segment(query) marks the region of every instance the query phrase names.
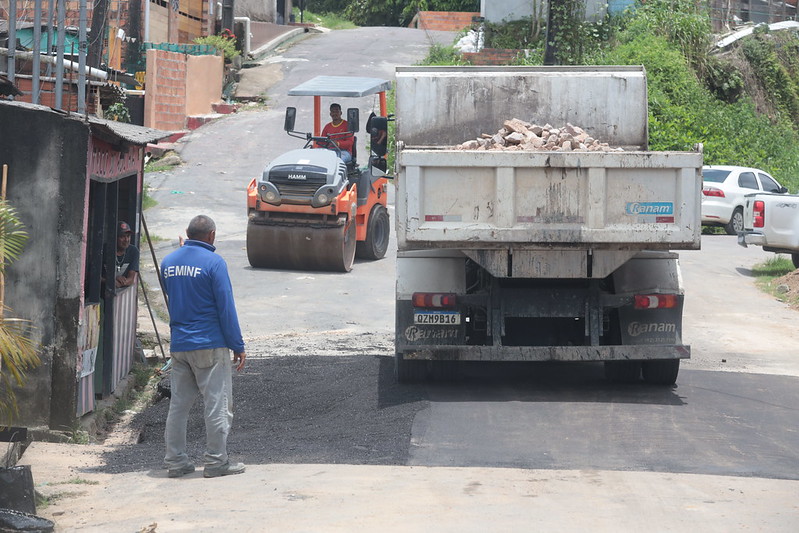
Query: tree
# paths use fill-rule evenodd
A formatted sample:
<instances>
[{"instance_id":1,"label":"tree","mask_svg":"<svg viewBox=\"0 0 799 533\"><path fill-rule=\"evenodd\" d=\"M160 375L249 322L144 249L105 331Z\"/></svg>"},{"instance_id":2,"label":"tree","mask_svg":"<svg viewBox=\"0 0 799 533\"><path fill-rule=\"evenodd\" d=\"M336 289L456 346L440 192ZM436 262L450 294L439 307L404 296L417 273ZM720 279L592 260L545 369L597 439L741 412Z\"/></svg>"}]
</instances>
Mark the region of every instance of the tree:
<instances>
[{"instance_id":1,"label":"tree","mask_svg":"<svg viewBox=\"0 0 799 533\"><path fill-rule=\"evenodd\" d=\"M26 320L6 317L7 310L2 297L2 288L0 288L0 384L0 419L9 420L19 412L13 386L20 386L24 384L26 371L40 364L37 346L29 337L30 322ZM0 199L0 282L7 266L19 257L28 238L27 233L16 212L4 199Z\"/></svg>"}]
</instances>

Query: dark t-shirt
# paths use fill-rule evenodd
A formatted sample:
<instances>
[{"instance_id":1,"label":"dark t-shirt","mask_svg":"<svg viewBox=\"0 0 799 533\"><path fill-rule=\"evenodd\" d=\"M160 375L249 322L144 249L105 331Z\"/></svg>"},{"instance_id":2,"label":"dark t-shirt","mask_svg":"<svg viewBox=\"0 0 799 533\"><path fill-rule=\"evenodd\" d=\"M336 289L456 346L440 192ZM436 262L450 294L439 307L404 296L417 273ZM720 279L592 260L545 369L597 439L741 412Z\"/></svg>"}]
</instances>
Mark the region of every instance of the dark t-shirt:
<instances>
[{"instance_id":1,"label":"dark t-shirt","mask_svg":"<svg viewBox=\"0 0 799 533\"><path fill-rule=\"evenodd\" d=\"M116 272L115 277L126 275L131 271L139 272L139 258L140 254L138 248L133 245L129 245L122 256L117 255L115 256L116 266Z\"/></svg>"}]
</instances>

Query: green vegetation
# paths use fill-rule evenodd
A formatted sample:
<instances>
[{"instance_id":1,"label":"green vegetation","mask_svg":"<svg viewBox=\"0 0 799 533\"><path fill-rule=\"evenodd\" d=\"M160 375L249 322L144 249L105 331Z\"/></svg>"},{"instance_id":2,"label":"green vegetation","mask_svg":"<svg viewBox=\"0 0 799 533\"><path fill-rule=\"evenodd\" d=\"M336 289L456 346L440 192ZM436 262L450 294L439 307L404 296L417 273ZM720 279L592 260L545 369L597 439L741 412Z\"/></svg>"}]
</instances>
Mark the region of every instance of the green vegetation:
<instances>
[{"instance_id":1,"label":"green vegetation","mask_svg":"<svg viewBox=\"0 0 799 533\"><path fill-rule=\"evenodd\" d=\"M417 64L420 65L427 66L450 65L454 65L465 64L460 53L450 46L446 46L435 43L433 43L430 48L426 57Z\"/></svg>"},{"instance_id":2,"label":"green vegetation","mask_svg":"<svg viewBox=\"0 0 799 533\"><path fill-rule=\"evenodd\" d=\"M91 480L87 480L82 478L72 478L65 481L60 482L52 483L52 485L61 485L65 484L84 485L99 485L98 481Z\"/></svg>"},{"instance_id":3,"label":"green vegetation","mask_svg":"<svg viewBox=\"0 0 799 533\"><path fill-rule=\"evenodd\" d=\"M315 24L326 28L335 30L346 29L351 29L357 27L353 22L336 13L332 12L317 13L306 10L302 14L302 22ZM301 14L299 8L295 7L293 11L296 22L300 22Z\"/></svg>"},{"instance_id":4,"label":"green vegetation","mask_svg":"<svg viewBox=\"0 0 799 533\"><path fill-rule=\"evenodd\" d=\"M130 123L131 119L129 112L124 102L116 102L107 108L103 114L106 119L111 120L127 123Z\"/></svg>"},{"instance_id":5,"label":"green vegetation","mask_svg":"<svg viewBox=\"0 0 799 533\"><path fill-rule=\"evenodd\" d=\"M235 37L228 29L223 35L211 35L194 39L194 43L204 45L209 45L215 47L223 56L227 61L231 60L236 56L241 54L237 47Z\"/></svg>"},{"instance_id":6,"label":"green vegetation","mask_svg":"<svg viewBox=\"0 0 799 533\"><path fill-rule=\"evenodd\" d=\"M705 163L750 166L767 170L793 193L799 191L799 54L799 32L789 30L772 33L760 28L722 52L711 53L714 38L711 32L710 18L703 4L688 0L648 0L623 15L585 23L577 1L568 0L561 4L559 23L561 35L556 41L556 62L560 64L643 65L647 71L649 98L649 147L653 150L692 150L697 143L703 144ZM486 24L485 47L525 49L527 54L519 64L543 64L545 20L534 18L505 24ZM451 47L433 46L423 65L457 64L463 60Z\"/></svg>"},{"instance_id":7,"label":"green vegetation","mask_svg":"<svg viewBox=\"0 0 799 533\"><path fill-rule=\"evenodd\" d=\"M306 3L317 13L338 14L343 14L342 21L347 21L362 26L407 26L411 21L418 11L457 11L480 12L480 0L314 0ZM304 22L314 22L306 8L304 15ZM294 13L296 22L300 20L299 10L295 8ZM317 23L332 29L333 27L322 23Z\"/></svg>"},{"instance_id":8,"label":"green vegetation","mask_svg":"<svg viewBox=\"0 0 799 533\"><path fill-rule=\"evenodd\" d=\"M795 287L790 287L786 284L779 281L786 275L792 273L796 270L792 262L788 257L781 255L776 255L763 263L755 265L752 269L752 272L755 277L755 282L759 289L773 296L777 299L795 308L799 308L799 295L795 293Z\"/></svg>"},{"instance_id":9,"label":"green vegetation","mask_svg":"<svg viewBox=\"0 0 799 533\"><path fill-rule=\"evenodd\" d=\"M8 316L11 310L0 301L0 364L0 421L11 421L19 413L14 386L24 386L27 371L39 365L38 345L31 339L31 321ZM20 256L27 241L28 235L15 209L3 199L0 203L0 275L5 272L5 268Z\"/></svg>"}]
</instances>

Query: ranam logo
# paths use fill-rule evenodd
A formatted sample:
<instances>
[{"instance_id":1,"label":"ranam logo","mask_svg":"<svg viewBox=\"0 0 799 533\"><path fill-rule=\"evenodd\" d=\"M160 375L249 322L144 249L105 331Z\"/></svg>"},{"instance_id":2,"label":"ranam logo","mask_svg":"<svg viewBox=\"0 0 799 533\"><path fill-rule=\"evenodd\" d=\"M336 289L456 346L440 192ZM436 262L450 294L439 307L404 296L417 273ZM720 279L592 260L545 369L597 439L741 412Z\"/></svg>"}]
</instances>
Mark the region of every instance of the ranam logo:
<instances>
[{"instance_id":1,"label":"ranam logo","mask_svg":"<svg viewBox=\"0 0 799 533\"><path fill-rule=\"evenodd\" d=\"M674 213L673 203L667 202L630 202L626 204L626 213L633 215L670 215Z\"/></svg>"},{"instance_id":2,"label":"ranam logo","mask_svg":"<svg viewBox=\"0 0 799 533\"><path fill-rule=\"evenodd\" d=\"M643 334L652 333L676 333L676 325L673 323L647 323L633 322L628 325L628 334L632 337L636 337Z\"/></svg>"},{"instance_id":3,"label":"ranam logo","mask_svg":"<svg viewBox=\"0 0 799 533\"><path fill-rule=\"evenodd\" d=\"M288 179L293 180L306 180L308 176L301 174L290 174L292 173L288 174Z\"/></svg>"}]
</instances>

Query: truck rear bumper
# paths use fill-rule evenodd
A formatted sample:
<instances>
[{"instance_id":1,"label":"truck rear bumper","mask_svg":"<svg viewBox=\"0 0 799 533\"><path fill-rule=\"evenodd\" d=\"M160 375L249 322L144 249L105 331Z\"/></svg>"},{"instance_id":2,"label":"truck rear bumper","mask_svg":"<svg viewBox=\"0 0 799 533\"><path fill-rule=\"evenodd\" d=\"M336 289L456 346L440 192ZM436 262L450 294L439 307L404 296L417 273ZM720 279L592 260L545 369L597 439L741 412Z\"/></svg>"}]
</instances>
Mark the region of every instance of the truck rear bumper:
<instances>
[{"instance_id":1,"label":"truck rear bumper","mask_svg":"<svg viewBox=\"0 0 799 533\"><path fill-rule=\"evenodd\" d=\"M399 346L398 353L406 360L450 360L473 361L562 361L566 362L589 361L652 360L661 359L689 359L691 350L689 345L623 345L601 346L474 346L470 345L462 346L452 345L450 346Z\"/></svg>"},{"instance_id":2,"label":"truck rear bumper","mask_svg":"<svg viewBox=\"0 0 799 533\"><path fill-rule=\"evenodd\" d=\"M754 245L763 246L767 244L764 234L755 232L743 232L738 234L737 238L739 246L740 245L746 248L749 244Z\"/></svg>"}]
</instances>

